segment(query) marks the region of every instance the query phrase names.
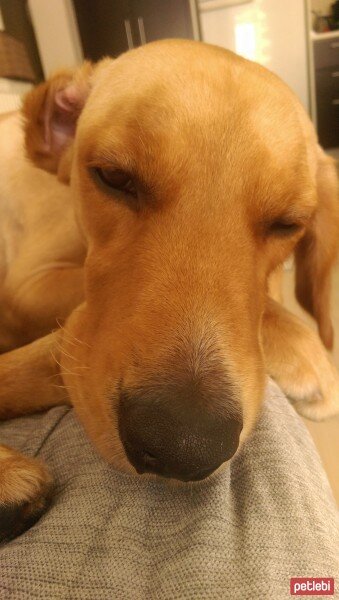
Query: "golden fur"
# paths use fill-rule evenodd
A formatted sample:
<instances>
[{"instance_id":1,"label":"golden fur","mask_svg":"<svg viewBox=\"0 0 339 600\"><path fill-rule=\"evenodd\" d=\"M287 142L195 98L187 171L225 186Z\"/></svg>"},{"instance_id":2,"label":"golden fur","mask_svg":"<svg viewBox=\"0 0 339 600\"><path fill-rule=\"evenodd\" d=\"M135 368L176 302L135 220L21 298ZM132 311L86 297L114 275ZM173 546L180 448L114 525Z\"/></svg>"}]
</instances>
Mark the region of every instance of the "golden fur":
<instances>
[{"instance_id":1,"label":"golden fur","mask_svg":"<svg viewBox=\"0 0 339 600\"><path fill-rule=\"evenodd\" d=\"M25 155L21 115L15 113L0 122L0 326L0 353L20 346L48 333L56 326L56 320L62 322L83 299L83 273L82 266L86 250L84 242L75 220L71 194L69 187L57 181L56 177L34 166Z\"/></svg>"},{"instance_id":2,"label":"golden fur","mask_svg":"<svg viewBox=\"0 0 339 600\"><path fill-rule=\"evenodd\" d=\"M227 376L238 393L244 420L241 444L252 430L260 410L267 373L277 380L302 414L318 420L339 412L339 377L319 337L269 295L270 279L278 277L283 261L295 251L298 299L317 320L322 341L328 349L333 343L329 301L330 276L339 243L339 208L334 165L318 145L313 127L295 96L277 77L261 67L216 47L189 41L161 41L130 52L115 60L106 59L93 68L87 63L77 74L63 73L32 91L24 104L26 148L35 165L57 174L62 181L70 181L71 196L89 248L85 265L85 302L72 312L62 331L0 358L0 376L4 378L23 362L27 373L32 358L35 362L29 383L11 380L10 402L2 385L0 400L3 413L17 414L34 409L31 391L36 384L40 392L34 394L39 408L63 401L59 387L46 385L48 373L62 378L74 406L89 436L103 456L117 467L133 472L118 436L117 411L120 384L135 390L151 380L156 385L169 378L202 377L209 388ZM94 179L92 168L114 169L128 174L139 190L133 201L124 194L110 192ZM49 359L51 346L61 368L59 375Z\"/></svg>"}]
</instances>

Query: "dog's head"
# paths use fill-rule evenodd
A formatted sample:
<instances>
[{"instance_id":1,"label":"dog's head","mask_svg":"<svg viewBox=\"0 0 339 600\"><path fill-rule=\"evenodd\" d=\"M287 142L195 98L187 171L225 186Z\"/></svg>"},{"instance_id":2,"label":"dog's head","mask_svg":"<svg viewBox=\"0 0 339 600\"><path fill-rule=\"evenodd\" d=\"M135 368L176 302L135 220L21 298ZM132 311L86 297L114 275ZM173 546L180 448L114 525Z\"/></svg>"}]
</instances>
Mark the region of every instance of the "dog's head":
<instances>
[{"instance_id":1,"label":"dog's head","mask_svg":"<svg viewBox=\"0 0 339 600\"><path fill-rule=\"evenodd\" d=\"M62 373L80 417L101 453L118 467L188 480L202 479L232 457L253 426L261 405L265 380L260 333L269 275L288 257L306 232L315 239L316 191L316 142L313 134L292 93L271 73L222 49L188 41L162 41L134 50L115 60L106 59L93 68L88 63L75 74L61 73L29 95L25 104L27 151L36 164L55 172L72 186L88 244L85 304L72 314L65 329Z\"/></svg>"}]
</instances>

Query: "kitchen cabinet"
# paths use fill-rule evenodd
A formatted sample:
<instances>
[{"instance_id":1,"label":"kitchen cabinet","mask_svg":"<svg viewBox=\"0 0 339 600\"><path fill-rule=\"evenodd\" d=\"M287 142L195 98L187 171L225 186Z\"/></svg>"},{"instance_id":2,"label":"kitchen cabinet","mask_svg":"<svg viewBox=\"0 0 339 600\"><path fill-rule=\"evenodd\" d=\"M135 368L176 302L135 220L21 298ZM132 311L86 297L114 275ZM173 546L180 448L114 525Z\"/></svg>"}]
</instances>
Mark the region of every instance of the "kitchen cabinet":
<instances>
[{"instance_id":1,"label":"kitchen cabinet","mask_svg":"<svg viewBox=\"0 0 339 600\"><path fill-rule=\"evenodd\" d=\"M190 7L190 3L186 0L133 0L130 2L132 11L131 15L134 28L137 24L137 32L136 41L137 45L165 38L184 38L193 39L194 37L192 18Z\"/></svg>"},{"instance_id":2,"label":"kitchen cabinet","mask_svg":"<svg viewBox=\"0 0 339 600\"><path fill-rule=\"evenodd\" d=\"M177 38L200 39L198 13L195 0L73 0L84 56L89 59L95 61L106 55L116 56L125 51L152 41L165 38Z\"/></svg>"},{"instance_id":3,"label":"kitchen cabinet","mask_svg":"<svg viewBox=\"0 0 339 600\"><path fill-rule=\"evenodd\" d=\"M93 61L96 61L106 55L116 56L125 51L133 47L133 42L130 19L130 4L128 0L73 0L73 3L83 50L84 57Z\"/></svg>"},{"instance_id":4,"label":"kitchen cabinet","mask_svg":"<svg viewBox=\"0 0 339 600\"><path fill-rule=\"evenodd\" d=\"M317 129L320 143L325 148L339 146L339 34L328 39L315 40L313 43L315 76L315 87L317 120Z\"/></svg>"}]
</instances>

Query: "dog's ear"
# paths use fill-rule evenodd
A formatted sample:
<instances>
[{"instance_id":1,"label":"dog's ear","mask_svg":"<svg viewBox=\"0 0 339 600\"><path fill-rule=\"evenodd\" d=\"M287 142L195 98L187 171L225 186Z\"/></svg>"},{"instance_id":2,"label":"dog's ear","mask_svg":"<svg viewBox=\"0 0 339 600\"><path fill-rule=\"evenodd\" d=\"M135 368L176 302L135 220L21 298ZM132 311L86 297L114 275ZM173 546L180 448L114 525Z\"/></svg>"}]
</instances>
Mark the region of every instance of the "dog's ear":
<instances>
[{"instance_id":1,"label":"dog's ear","mask_svg":"<svg viewBox=\"0 0 339 600\"><path fill-rule=\"evenodd\" d=\"M317 173L317 187L318 205L315 215L304 236L299 243L296 250L296 296L301 305L316 319L320 336L325 346L331 350L333 346L333 330L330 313L331 271L337 256L339 245L339 210L338 183L334 161L325 155L319 147Z\"/></svg>"},{"instance_id":2,"label":"dog's ear","mask_svg":"<svg viewBox=\"0 0 339 600\"><path fill-rule=\"evenodd\" d=\"M93 68L89 62L85 62L80 68L74 71L70 70L59 71L47 81L39 85L29 92L24 99L22 110L24 120L25 142L27 155L35 165L50 172L57 173L60 180L68 182L71 161L70 154L70 145L74 137L77 121L88 96Z\"/></svg>"}]
</instances>

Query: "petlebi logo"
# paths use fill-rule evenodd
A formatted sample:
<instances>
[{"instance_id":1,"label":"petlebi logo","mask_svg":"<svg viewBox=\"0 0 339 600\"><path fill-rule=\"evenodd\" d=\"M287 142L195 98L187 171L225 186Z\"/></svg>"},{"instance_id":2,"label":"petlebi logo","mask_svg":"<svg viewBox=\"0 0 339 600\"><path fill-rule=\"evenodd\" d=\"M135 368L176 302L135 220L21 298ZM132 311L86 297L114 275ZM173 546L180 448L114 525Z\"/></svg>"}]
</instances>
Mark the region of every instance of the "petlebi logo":
<instances>
[{"instance_id":1,"label":"petlebi logo","mask_svg":"<svg viewBox=\"0 0 339 600\"><path fill-rule=\"evenodd\" d=\"M307 595L308 596L329 596L334 595L334 578L313 578L308 577L304 578L290 578L290 595L299 596Z\"/></svg>"}]
</instances>

